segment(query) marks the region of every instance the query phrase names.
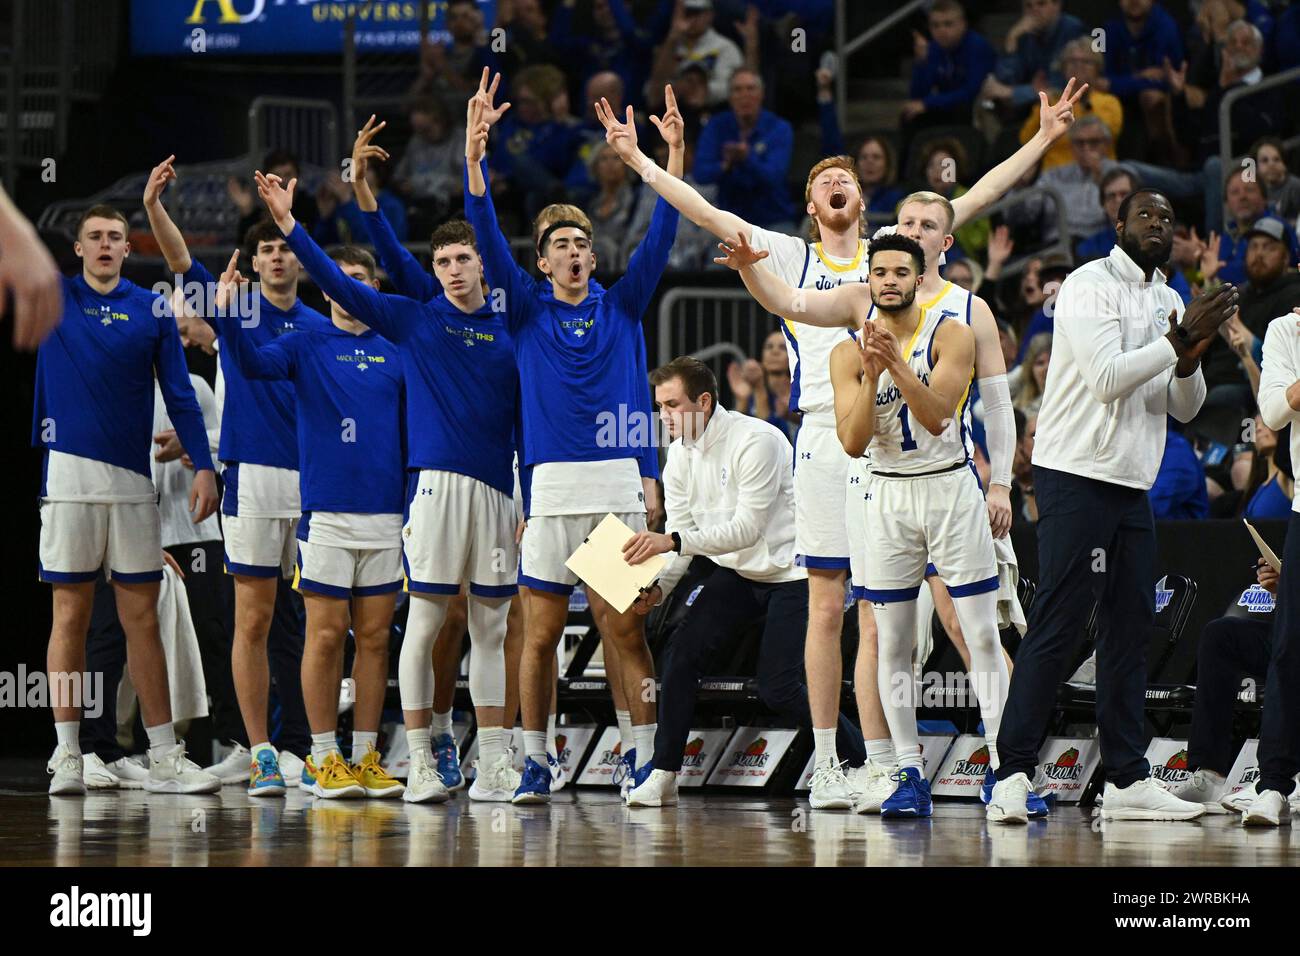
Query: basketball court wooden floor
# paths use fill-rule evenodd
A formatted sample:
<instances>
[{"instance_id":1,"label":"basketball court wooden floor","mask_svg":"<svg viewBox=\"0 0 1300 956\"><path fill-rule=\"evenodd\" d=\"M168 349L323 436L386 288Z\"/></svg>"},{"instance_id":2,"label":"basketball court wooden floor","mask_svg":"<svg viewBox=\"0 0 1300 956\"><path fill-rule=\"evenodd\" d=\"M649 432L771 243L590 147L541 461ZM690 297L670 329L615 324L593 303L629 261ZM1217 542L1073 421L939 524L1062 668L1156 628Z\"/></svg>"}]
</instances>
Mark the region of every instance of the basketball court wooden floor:
<instances>
[{"instance_id":1,"label":"basketball court wooden floor","mask_svg":"<svg viewBox=\"0 0 1300 956\"><path fill-rule=\"evenodd\" d=\"M284 799L251 799L237 786L212 796L148 795L140 791L92 792L85 797L54 797L5 782L0 790L0 866L520 866L788 866L1264 866L1291 865L1300 860L1300 839L1293 843L1291 829L1244 830L1236 816L1208 816L1191 823L1102 823L1083 808L1063 807L1048 821L1015 828L987 824L982 808L966 803L938 803L929 821L889 821L842 812L814 812L792 797L688 794L676 808L630 810L611 791L562 791L550 808L473 803L462 793L443 806L408 805L400 801L319 801L295 789Z\"/></svg>"}]
</instances>

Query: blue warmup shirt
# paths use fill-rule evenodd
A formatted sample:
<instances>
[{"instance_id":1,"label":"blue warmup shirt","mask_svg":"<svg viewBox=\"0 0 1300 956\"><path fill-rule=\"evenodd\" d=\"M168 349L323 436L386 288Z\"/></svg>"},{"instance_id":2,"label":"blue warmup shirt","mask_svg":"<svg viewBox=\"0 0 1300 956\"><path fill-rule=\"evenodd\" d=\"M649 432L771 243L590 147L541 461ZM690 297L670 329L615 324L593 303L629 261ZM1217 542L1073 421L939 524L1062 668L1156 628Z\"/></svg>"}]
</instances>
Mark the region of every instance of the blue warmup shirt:
<instances>
[{"instance_id":1,"label":"blue warmup shirt","mask_svg":"<svg viewBox=\"0 0 1300 956\"><path fill-rule=\"evenodd\" d=\"M440 284L415 258L398 239L380 210L363 214L380 263L399 294L423 302L435 301L441 294ZM637 390L635 410L641 412L651 424L656 420L648 387L648 366L645 339L643 334L637 340L639 381L646 382L646 386ZM637 456L639 472L643 478L658 478L658 451L651 443ZM554 302L554 289L549 279L536 280L519 270L525 280L532 282L535 294L544 301ZM593 278L588 284L591 295L605 295L606 289ZM527 475L526 471L520 475L526 502L529 497ZM414 380L408 371L408 396L414 395ZM445 305L456 314L462 314L444 298ZM407 397L414 409L415 399Z\"/></svg>"},{"instance_id":2,"label":"blue warmup shirt","mask_svg":"<svg viewBox=\"0 0 1300 956\"><path fill-rule=\"evenodd\" d=\"M1104 32L1109 44L1104 52L1106 74L1110 82L1110 93L1119 98L1129 97L1147 89L1166 89L1165 81L1144 78L1138 75L1145 69L1162 66L1166 57L1176 69L1184 62L1184 52L1177 21L1157 4L1151 10L1139 34L1135 36L1131 34L1123 17L1116 17L1105 24Z\"/></svg>"},{"instance_id":3,"label":"blue warmup shirt","mask_svg":"<svg viewBox=\"0 0 1300 956\"><path fill-rule=\"evenodd\" d=\"M466 172L465 207L475 232L489 285L504 290L506 313L520 374L523 427L521 470L546 462L588 462L634 458L641 461L641 476L658 478L657 450L653 443L654 417L647 421L644 446L628 447L625 453L599 444L602 412L623 420L624 415L645 407L648 393L641 318L664 270L675 235L678 213L661 198L656 204L646 236L634 252L624 275L607 290L591 291L580 304L570 305L538 295L535 281L515 263L508 243L500 232L489 189L481 198L470 194Z\"/></svg>"},{"instance_id":4,"label":"blue warmup shirt","mask_svg":"<svg viewBox=\"0 0 1300 956\"><path fill-rule=\"evenodd\" d=\"M353 316L395 344L406 381L408 468L455 472L481 481L509 497L513 495L514 436L519 402L519 379L505 316L486 305L473 314L462 313L443 295L426 302L399 295L385 294L348 277L298 225L288 237L291 248L323 291Z\"/></svg>"},{"instance_id":5,"label":"blue warmup shirt","mask_svg":"<svg viewBox=\"0 0 1300 956\"><path fill-rule=\"evenodd\" d=\"M81 275L63 278L63 319L38 350L32 436L32 445L105 463L151 477L150 449L153 435L155 371L175 431L198 471L213 469L203 417L191 383L176 322L165 298L123 278L106 294L93 290Z\"/></svg>"},{"instance_id":6,"label":"blue warmup shirt","mask_svg":"<svg viewBox=\"0 0 1300 956\"><path fill-rule=\"evenodd\" d=\"M750 223L763 227L795 219L796 208L790 198L787 177L791 160L794 138L791 124L768 110L762 110L754 127L748 134L742 135L734 112L727 110L714 114L700 133L694 170L695 180L704 185L718 184L718 205ZM748 156L724 171L723 151L725 144L742 140L750 146Z\"/></svg>"},{"instance_id":7,"label":"blue warmup shirt","mask_svg":"<svg viewBox=\"0 0 1300 956\"><path fill-rule=\"evenodd\" d=\"M282 380L249 380L238 366L224 336L222 325L203 309L202 314L223 342L219 354L225 389L218 457L225 463L242 463L296 470L299 466L294 388L290 382ZM259 318L258 325L239 329L258 348L286 333L301 329L333 328L329 319L297 300L289 310L281 310L255 291ZM204 290L216 288L216 278L195 258L183 278L187 291L194 282Z\"/></svg>"},{"instance_id":8,"label":"blue warmup shirt","mask_svg":"<svg viewBox=\"0 0 1300 956\"><path fill-rule=\"evenodd\" d=\"M301 449L299 479L303 513L321 511L364 514L401 514L404 506L404 483L402 427L402 372L397 348L372 329L356 335L334 326L297 331L257 346L251 328L241 328L238 316L219 317L226 346L248 381L289 381L296 395L297 444Z\"/></svg>"}]
</instances>

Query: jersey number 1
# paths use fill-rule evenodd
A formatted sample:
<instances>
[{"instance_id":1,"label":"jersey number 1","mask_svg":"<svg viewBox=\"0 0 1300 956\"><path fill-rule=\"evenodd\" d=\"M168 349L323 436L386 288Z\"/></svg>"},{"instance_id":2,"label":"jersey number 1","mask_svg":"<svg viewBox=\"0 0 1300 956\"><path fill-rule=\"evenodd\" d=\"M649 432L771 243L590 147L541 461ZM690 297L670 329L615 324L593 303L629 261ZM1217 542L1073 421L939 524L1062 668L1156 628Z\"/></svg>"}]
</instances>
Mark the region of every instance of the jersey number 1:
<instances>
[{"instance_id":1,"label":"jersey number 1","mask_svg":"<svg viewBox=\"0 0 1300 956\"><path fill-rule=\"evenodd\" d=\"M917 444L912 435L909 425L908 406L904 403L900 408L898 417L900 421L903 435L903 441L901 447L901 451L909 451L917 449Z\"/></svg>"}]
</instances>

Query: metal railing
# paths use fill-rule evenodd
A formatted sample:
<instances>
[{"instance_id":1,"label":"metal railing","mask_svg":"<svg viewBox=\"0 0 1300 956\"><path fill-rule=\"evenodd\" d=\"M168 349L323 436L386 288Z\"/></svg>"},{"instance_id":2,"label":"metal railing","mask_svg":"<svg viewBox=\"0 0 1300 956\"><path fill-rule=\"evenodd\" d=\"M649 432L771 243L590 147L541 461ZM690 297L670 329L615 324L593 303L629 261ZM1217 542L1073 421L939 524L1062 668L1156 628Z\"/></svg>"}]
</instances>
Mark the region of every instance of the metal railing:
<instances>
[{"instance_id":1,"label":"metal railing","mask_svg":"<svg viewBox=\"0 0 1300 956\"><path fill-rule=\"evenodd\" d=\"M255 162L261 162L261 158L269 148L284 149L295 154L301 163L337 169L342 157L339 144L337 112L333 103L326 100L284 97L260 96L253 100L248 112L248 150Z\"/></svg>"},{"instance_id":2,"label":"metal railing","mask_svg":"<svg viewBox=\"0 0 1300 956\"><path fill-rule=\"evenodd\" d=\"M1300 84L1300 67L1296 67L1278 74L1266 77L1257 84L1237 87L1229 91L1220 101L1218 118L1219 132L1219 154L1222 167L1222 175L1226 177L1235 160L1232 154L1232 130L1231 111L1233 106L1241 100L1292 83ZM1300 136L1292 138L1284 143L1284 147L1291 148L1300 142ZM1224 222L1229 220L1225 191Z\"/></svg>"},{"instance_id":3,"label":"metal railing","mask_svg":"<svg viewBox=\"0 0 1300 956\"><path fill-rule=\"evenodd\" d=\"M836 106L839 124L842 130L846 122L847 82L847 57L890 30L898 23L927 6L933 0L909 0L899 3L897 7L871 27L851 39L847 37L847 5L850 0L836 0L834 32L835 46L838 62L835 79L836 93Z\"/></svg>"},{"instance_id":4,"label":"metal railing","mask_svg":"<svg viewBox=\"0 0 1300 956\"><path fill-rule=\"evenodd\" d=\"M662 364L679 355L689 354L716 365L714 369L720 380L725 380L724 357L740 360L760 355L763 342L780 320L763 309L744 288L676 287L665 292L660 302L657 321L657 364Z\"/></svg>"}]
</instances>

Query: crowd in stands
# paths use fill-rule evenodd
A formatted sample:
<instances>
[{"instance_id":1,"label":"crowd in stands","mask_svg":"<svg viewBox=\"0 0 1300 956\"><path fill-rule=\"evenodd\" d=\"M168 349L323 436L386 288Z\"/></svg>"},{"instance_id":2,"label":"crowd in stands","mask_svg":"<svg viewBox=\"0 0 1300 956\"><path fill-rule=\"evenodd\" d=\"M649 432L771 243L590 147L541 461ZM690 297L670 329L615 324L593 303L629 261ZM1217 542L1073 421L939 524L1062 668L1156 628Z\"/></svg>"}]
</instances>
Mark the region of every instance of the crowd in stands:
<instances>
[{"instance_id":1,"label":"crowd in stands","mask_svg":"<svg viewBox=\"0 0 1300 956\"><path fill-rule=\"evenodd\" d=\"M1051 355L1053 293L1078 264L1111 254L1119 204L1137 188L1157 188L1170 198L1180 220L1167 280L1187 303L1213 282L1233 282L1241 289L1241 310L1203 360L1209 395L1203 412L1187 427L1171 422L1164 467L1151 497L1159 518L1285 514L1292 479L1286 444L1253 417L1263 334L1269 322L1300 305L1300 177L1292 172L1300 156L1284 144L1300 125L1294 105L1300 81L1233 100L1231 165L1220 161L1220 104L1233 93L1300 64L1300 3L1277 0L1110 0L1108 18L1094 24L1064 0L1022 0L1021 16L999 37L979 33L983 5L937 0L913 23L911 80L894 129L842 131L834 91L830 3L825 0L595 0L589 3L499 0L497 25L506 31L505 53L496 52L474 0L449 0L446 21L451 43L425 45L410 90L407 143L391 143L393 163L371 165L372 187L399 237L417 239L460 208L464 140L458 112L486 66L503 71L511 104L491 153L493 195L508 232L522 236L539 209L557 200L582 205L595 226L598 269L619 272L648 227L655 197L607 146L589 104L604 97L619 117L631 105L643 145L666 153L647 117L663 108L663 86L671 82L686 123L686 178L712 202L770 230L804 233L802 135L819 136L820 153L854 156L871 229L889 222L905 194L923 188L954 199L1037 130L1040 91L1057 98L1071 78L1089 85L1071 128L992 215L961 226L947 255L944 276L987 299L1001 325L1022 447L1016 471L1018 515L1034 520L1033 489L1028 460ZM732 405L794 434L798 415L789 411L790 379L783 334L774 330L758 356L728 370ZM300 190L294 214L323 243L347 242L357 234L358 212L346 184L334 176L314 197ZM712 237L683 219L668 268L683 271L714 269ZM243 229L259 214L250 191L232 185ZM294 158L275 154L263 167L293 176ZM790 53L792 24L808 30L805 51Z\"/></svg>"}]
</instances>

